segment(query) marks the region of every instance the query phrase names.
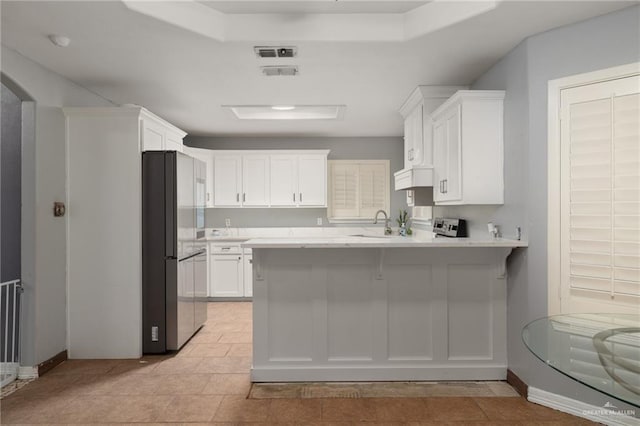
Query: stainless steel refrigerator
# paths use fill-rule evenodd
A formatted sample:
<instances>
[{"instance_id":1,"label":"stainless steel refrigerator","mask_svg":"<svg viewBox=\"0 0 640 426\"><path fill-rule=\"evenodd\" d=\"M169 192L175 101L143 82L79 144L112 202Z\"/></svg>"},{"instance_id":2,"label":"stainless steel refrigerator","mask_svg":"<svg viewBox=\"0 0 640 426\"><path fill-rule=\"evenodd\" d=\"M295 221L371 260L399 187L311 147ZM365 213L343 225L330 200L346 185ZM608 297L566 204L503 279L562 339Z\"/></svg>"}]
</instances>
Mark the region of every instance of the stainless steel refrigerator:
<instances>
[{"instance_id":1,"label":"stainless steel refrigerator","mask_svg":"<svg viewBox=\"0 0 640 426\"><path fill-rule=\"evenodd\" d=\"M204 163L180 152L170 151L147 151L142 154L142 229L143 330L143 352L147 354L179 350L204 323L207 318L207 288L206 243L204 239L204 186L206 171Z\"/></svg>"}]
</instances>

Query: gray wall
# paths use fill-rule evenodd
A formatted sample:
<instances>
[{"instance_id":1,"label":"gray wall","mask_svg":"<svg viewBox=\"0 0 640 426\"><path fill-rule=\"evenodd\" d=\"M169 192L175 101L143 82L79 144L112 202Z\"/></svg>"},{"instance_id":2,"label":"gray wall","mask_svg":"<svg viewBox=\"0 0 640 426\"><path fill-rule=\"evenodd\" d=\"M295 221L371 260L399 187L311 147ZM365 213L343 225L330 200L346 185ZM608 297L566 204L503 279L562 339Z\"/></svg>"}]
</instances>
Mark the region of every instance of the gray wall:
<instances>
[{"instance_id":1,"label":"gray wall","mask_svg":"<svg viewBox=\"0 0 640 426\"><path fill-rule=\"evenodd\" d=\"M22 107L20 99L5 86L1 84L1 118L0 151L0 248L0 281L4 282L21 278L21 258L20 254L21 240L21 146L22 116Z\"/></svg>"},{"instance_id":2,"label":"gray wall","mask_svg":"<svg viewBox=\"0 0 640 426\"><path fill-rule=\"evenodd\" d=\"M509 260L508 303L508 347L509 367L531 386L599 406L612 399L569 379L545 365L531 354L522 343L521 330L528 322L547 315L547 115L548 105L547 92L549 80L640 61L640 7L637 6L530 37L475 82L473 89L507 89L505 105L505 205L495 208L463 207L440 209L435 214L444 213L468 218L472 223L471 232L485 232L488 219L503 226L505 235L512 235L512 227L521 224L530 247L515 252ZM625 404L616 402L618 408L631 408Z\"/></svg>"},{"instance_id":3,"label":"gray wall","mask_svg":"<svg viewBox=\"0 0 640 426\"><path fill-rule=\"evenodd\" d=\"M393 190L393 173L403 168L403 141L402 137L354 138L313 138L309 137L287 138L246 137L236 138L195 137L189 136L185 140L185 144L193 147L222 150L234 149L238 150L261 149L330 149L329 160L348 159L386 159L390 160L391 213L393 217L398 216L398 209L407 209L405 191L397 192ZM225 218L231 218L231 227L271 227L284 226L293 227L316 226L317 218L322 218L324 226L331 226L327 220L327 209L228 209L207 209L206 222L208 227L224 227Z\"/></svg>"}]
</instances>

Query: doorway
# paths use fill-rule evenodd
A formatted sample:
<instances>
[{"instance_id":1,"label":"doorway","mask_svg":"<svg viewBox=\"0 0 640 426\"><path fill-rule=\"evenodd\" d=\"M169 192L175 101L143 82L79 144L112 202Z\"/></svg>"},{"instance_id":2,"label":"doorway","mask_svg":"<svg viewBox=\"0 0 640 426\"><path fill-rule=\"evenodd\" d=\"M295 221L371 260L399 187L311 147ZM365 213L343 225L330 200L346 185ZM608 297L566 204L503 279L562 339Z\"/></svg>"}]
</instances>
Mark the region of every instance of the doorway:
<instances>
[{"instance_id":1,"label":"doorway","mask_svg":"<svg viewBox=\"0 0 640 426\"><path fill-rule=\"evenodd\" d=\"M22 100L2 83L1 92L0 176L0 332L0 385L3 386L18 378L20 348L19 341L21 281L21 248L22 180L21 176L22 166Z\"/></svg>"}]
</instances>

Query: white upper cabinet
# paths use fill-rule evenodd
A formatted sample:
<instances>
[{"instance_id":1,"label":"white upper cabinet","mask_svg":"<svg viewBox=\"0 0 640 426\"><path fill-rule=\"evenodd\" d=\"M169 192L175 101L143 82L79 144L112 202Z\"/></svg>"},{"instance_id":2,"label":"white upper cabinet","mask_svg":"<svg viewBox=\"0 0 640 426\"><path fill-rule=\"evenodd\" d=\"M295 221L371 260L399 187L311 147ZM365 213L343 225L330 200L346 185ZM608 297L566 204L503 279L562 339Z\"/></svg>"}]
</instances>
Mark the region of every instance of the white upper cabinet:
<instances>
[{"instance_id":1,"label":"white upper cabinet","mask_svg":"<svg viewBox=\"0 0 640 426\"><path fill-rule=\"evenodd\" d=\"M213 151L215 174L214 179L215 207L327 207L327 162L328 150L289 151L270 151L248 150L246 151Z\"/></svg>"},{"instance_id":2,"label":"white upper cabinet","mask_svg":"<svg viewBox=\"0 0 640 426\"><path fill-rule=\"evenodd\" d=\"M297 155L284 154L270 155L271 174L270 178L271 200L271 206L277 207L288 206L296 206L298 199L298 178Z\"/></svg>"},{"instance_id":3,"label":"white upper cabinet","mask_svg":"<svg viewBox=\"0 0 640 426\"><path fill-rule=\"evenodd\" d=\"M268 155L243 155L242 160L242 205L245 206L257 207L268 206L270 198L269 195L269 169L270 163Z\"/></svg>"},{"instance_id":4,"label":"white upper cabinet","mask_svg":"<svg viewBox=\"0 0 640 426\"><path fill-rule=\"evenodd\" d=\"M504 91L475 91L463 90L458 92L432 114L434 167L433 197L436 205L476 204L504 204L503 157L503 107Z\"/></svg>"},{"instance_id":5,"label":"white upper cabinet","mask_svg":"<svg viewBox=\"0 0 640 426\"><path fill-rule=\"evenodd\" d=\"M184 145L183 152L205 163L206 167L205 196L206 207L214 207L214 162L213 151L206 149L194 148Z\"/></svg>"},{"instance_id":6,"label":"white upper cabinet","mask_svg":"<svg viewBox=\"0 0 640 426\"><path fill-rule=\"evenodd\" d=\"M404 168L394 173L395 190L406 190L418 187L431 187L435 185L433 176L434 168L432 141L432 131L430 114L457 91L466 88L461 86L418 86L400 108L400 112L404 119Z\"/></svg>"},{"instance_id":7,"label":"white upper cabinet","mask_svg":"<svg viewBox=\"0 0 640 426\"><path fill-rule=\"evenodd\" d=\"M327 155L309 154L311 155L300 155L298 158L298 204L302 206L326 207L327 203Z\"/></svg>"},{"instance_id":8,"label":"white upper cabinet","mask_svg":"<svg viewBox=\"0 0 640 426\"><path fill-rule=\"evenodd\" d=\"M404 164L405 168L409 168L415 165L419 165L422 163L423 145L423 104L418 104L409 114L405 120L405 134L404 138L405 152Z\"/></svg>"},{"instance_id":9,"label":"white upper cabinet","mask_svg":"<svg viewBox=\"0 0 640 426\"><path fill-rule=\"evenodd\" d=\"M242 157L239 155L216 155L214 157L214 205L217 207L236 207L241 206L242 184Z\"/></svg>"},{"instance_id":10,"label":"white upper cabinet","mask_svg":"<svg viewBox=\"0 0 640 426\"><path fill-rule=\"evenodd\" d=\"M186 134L158 117L141 108L140 120L141 136L141 151L160 150L183 151L183 139Z\"/></svg>"}]
</instances>

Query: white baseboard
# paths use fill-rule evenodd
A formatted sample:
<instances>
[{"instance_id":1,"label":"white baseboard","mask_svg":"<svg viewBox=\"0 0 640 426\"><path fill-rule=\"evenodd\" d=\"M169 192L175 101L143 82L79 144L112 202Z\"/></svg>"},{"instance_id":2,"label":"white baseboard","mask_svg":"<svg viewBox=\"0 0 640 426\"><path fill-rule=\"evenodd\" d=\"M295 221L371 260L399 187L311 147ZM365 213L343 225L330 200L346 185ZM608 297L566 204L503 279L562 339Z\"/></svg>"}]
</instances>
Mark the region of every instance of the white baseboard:
<instances>
[{"instance_id":1,"label":"white baseboard","mask_svg":"<svg viewBox=\"0 0 640 426\"><path fill-rule=\"evenodd\" d=\"M600 407L589 404L563 396L529 386L528 389L528 401L535 403L596 422L612 426L640 426L640 419L623 413L624 410L620 410L613 407ZM636 409L635 414L640 414Z\"/></svg>"},{"instance_id":2,"label":"white baseboard","mask_svg":"<svg viewBox=\"0 0 640 426\"><path fill-rule=\"evenodd\" d=\"M20 366L18 369L18 379L24 380L27 379L31 379L38 378L38 369L37 367L27 366Z\"/></svg>"}]
</instances>

